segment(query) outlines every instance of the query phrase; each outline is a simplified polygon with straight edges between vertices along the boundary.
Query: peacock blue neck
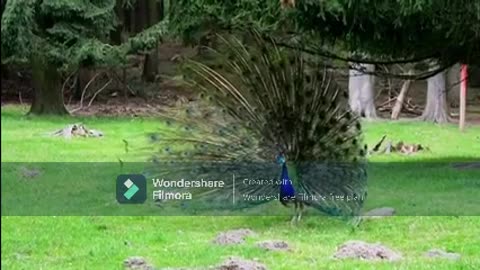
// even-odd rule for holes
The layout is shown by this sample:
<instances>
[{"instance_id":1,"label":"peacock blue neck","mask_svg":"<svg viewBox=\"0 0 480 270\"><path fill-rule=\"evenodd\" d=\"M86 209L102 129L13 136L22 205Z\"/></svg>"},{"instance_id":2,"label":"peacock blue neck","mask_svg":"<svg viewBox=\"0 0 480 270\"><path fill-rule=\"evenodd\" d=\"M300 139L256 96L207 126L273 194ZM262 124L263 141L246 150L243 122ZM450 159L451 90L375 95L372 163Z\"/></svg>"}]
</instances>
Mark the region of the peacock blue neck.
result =
<instances>
[{"instance_id":1,"label":"peacock blue neck","mask_svg":"<svg viewBox=\"0 0 480 270\"><path fill-rule=\"evenodd\" d=\"M280 190L280 194L281 198L286 199L287 199L291 198L295 196L295 191L290 178L289 179L287 164L286 166L286 162L284 162L282 166L281 181Z\"/></svg>"}]
</instances>

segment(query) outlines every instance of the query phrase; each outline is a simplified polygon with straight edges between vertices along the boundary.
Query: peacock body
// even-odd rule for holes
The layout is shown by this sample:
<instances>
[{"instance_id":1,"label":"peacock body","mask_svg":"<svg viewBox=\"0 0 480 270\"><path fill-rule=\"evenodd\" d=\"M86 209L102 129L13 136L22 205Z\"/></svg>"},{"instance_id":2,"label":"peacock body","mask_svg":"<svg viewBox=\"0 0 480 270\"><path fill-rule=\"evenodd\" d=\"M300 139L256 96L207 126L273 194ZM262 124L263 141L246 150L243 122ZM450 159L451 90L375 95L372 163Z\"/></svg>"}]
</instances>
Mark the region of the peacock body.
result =
<instances>
[{"instance_id":1,"label":"peacock body","mask_svg":"<svg viewBox=\"0 0 480 270\"><path fill-rule=\"evenodd\" d=\"M190 209L229 210L243 209L270 202L274 198L286 206L294 205L296 211L295 218L300 219L304 206L309 206L329 215L340 216L354 216L358 214L366 194L365 148L362 144L361 126L357 117L348 107L348 93L335 83L332 72L320 62L309 59L299 52L279 48L272 41L253 31L253 44L247 46L233 36L221 37L223 48L213 52L221 64L208 65L198 61L188 61L187 65L192 77L189 81L189 85L200 92L201 105L191 105L168 112L166 127L151 136L155 149L155 175L170 179L222 179L223 187L199 187L182 189L192 193L192 200L181 205Z\"/></svg>"}]
</instances>

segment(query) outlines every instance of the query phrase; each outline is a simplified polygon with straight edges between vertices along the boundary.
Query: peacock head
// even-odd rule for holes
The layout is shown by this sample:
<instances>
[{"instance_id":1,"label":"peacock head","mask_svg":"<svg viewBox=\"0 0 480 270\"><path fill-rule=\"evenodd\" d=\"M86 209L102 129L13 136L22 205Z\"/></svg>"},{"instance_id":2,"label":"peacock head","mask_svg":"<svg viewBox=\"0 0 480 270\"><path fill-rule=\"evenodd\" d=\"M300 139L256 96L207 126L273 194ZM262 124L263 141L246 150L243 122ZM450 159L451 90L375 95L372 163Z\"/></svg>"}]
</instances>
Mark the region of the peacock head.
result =
<instances>
[{"instance_id":1,"label":"peacock head","mask_svg":"<svg viewBox=\"0 0 480 270\"><path fill-rule=\"evenodd\" d=\"M286 159L284 153L281 153L276 156L276 160L277 164L282 165L286 163Z\"/></svg>"}]
</instances>

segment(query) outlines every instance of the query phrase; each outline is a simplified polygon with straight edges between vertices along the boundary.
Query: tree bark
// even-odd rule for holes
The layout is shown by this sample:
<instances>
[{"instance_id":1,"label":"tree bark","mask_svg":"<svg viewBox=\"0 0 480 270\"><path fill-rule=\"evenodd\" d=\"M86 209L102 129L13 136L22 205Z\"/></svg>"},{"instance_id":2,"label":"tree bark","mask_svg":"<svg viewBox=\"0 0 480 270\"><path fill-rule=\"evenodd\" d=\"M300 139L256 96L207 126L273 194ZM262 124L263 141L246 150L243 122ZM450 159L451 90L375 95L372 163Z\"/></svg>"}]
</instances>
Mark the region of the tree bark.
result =
<instances>
[{"instance_id":1,"label":"tree bark","mask_svg":"<svg viewBox=\"0 0 480 270\"><path fill-rule=\"evenodd\" d=\"M115 27L110 33L110 39L112 44L115 45L120 45L122 42L122 34L124 30L125 19L124 16L124 10L122 5L122 1L117 1L114 9L117 19L118 24Z\"/></svg>"},{"instance_id":2,"label":"tree bark","mask_svg":"<svg viewBox=\"0 0 480 270\"><path fill-rule=\"evenodd\" d=\"M474 87L480 87L480 66L475 66L471 65L473 66L469 66L469 71L468 82L469 86Z\"/></svg>"},{"instance_id":3,"label":"tree bark","mask_svg":"<svg viewBox=\"0 0 480 270\"><path fill-rule=\"evenodd\" d=\"M62 88L61 75L55 66L46 61L42 61L38 58L34 58L32 62L32 73L35 92L33 101L30 109L29 114L38 114L36 115L47 114L64 115L69 113L65 107Z\"/></svg>"},{"instance_id":4,"label":"tree bark","mask_svg":"<svg viewBox=\"0 0 480 270\"><path fill-rule=\"evenodd\" d=\"M401 112L402 106L403 108L403 103L408 92L410 88L410 86L412 82L411 80L405 80L403 84L400 92L398 96L394 106L392 110L391 117L392 120L398 120L399 116ZM413 71L409 71L409 75L414 73L413 72Z\"/></svg>"},{"instance_id":5,"label":"tree bark","mask_svg":"<svg viewBox=\"0 0 480 270\"><path fill-rule=\"evenodd\" d=\"M452 107L456 107L458 108L460 100L459 101L460 83L460 64L455 64L446 71L446 81L447 103Z\"/></svg>"},{"instance_id":6,"label":"tree bark","mask_svg":"<svg viewBox=\"0 0 480 270\"><path fill-rule=\"evenodd\" d=\"M143 70L142 79L147 82L154 82L157 76L158 72L158 61L159 57L158 50L158 44L153 51L145 57L144 65ZM161 12L159 12L159 7L156 0L147 0L147 4L148 10L147 14L145 14L147 17L147 22L149 24L144 27L148 27L156 23L161 20L161 15L160 17Z\"/></svg>"},{"instance_id":7,"label":"tree bark","mask_svg":"<svg viewBox=\"0 0 480 270\"><path fill-rule=\"evenodd\" d=\"M359 115L366 118L377 118L376 110L374 102L374 94L375 76L373 75L365 74L359 71L351 69L349 72L349 82L348 86L349 90L349 103L352 110ZM370 64L361 64L367 71L372 72L375 70L375 66Z\"/></svg>"},{"instance_id":8,"label":"tree bark","mask_svg":"<svg viewBox=\"0 0 480 270\"><path fill-rule=\"evenodd\" d=\"M135 2L135 33L139 33L143 31L145 28L148 22L148 18L147 3L148 0L139 0Z\"/></svg>"},{"instance_id":9,"label":"tree bark","mask_svg":"<svg viewBox=\"0 0 480 270\"><path fill-rule=\"evenodd\" d=\"M77 78L75 86L75 90L73 94L73 99L76 100L80 100L83 92L86 86L93 76L94 75L92 71L87 67L80 67L78 71Z\"/></svg>"},{"instance_id":10,"label":"tree bark","mask_svg":"<svg viewBox=\"0 0 480 270\"><path fill-rule=\"evenodd\" d=\"M423 113L420 117L421 120L428 121L436 123L444 123L448 122L447 103L446 81L446 77L445 72L441 72L427 80L427 99L425 108Z\"/></svg>"}]
</instances>

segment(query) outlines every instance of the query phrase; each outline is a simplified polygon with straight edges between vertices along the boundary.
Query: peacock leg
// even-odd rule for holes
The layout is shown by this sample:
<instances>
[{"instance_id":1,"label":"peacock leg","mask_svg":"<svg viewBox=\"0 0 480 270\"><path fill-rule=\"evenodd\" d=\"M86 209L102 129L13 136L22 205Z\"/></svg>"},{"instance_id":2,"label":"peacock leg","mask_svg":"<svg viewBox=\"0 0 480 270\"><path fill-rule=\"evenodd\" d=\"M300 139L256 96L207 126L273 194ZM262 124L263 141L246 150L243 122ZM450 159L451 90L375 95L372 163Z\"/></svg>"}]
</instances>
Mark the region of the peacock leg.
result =
<instances>
[{"instance_id":1,"label":"peacock leg","mask_svg":"<svg viewBox=\"0 0 480 270\"><path fill-rule=\"evenodd\" d=\"M299 202L299 208L297 216L297 222L299 222L301 220L304 209L304 206L302 202Z\"/></svg>"},{"instance_id":2,"label":"peacock leg","mask_svg":"<svg viewBox=\"0 0 480 270\"><path fill-rule=\"evenodd\" d=\"M294 215L291 220L290 223L293 227L297 222L297 217L298 216Z\"/></svg>"},{"instance_id":3,"label":"peacock leg","mask_svg":"<svg viewBox=\"0 0 480 270\"><path fill-rule=\"evenodd\" d=\"M298 219L298 202L296 201L294 201L294 214L292 218L290 223L292 224L290 225L295 225L297 223Z\"/></svg>"}]
</instances>

